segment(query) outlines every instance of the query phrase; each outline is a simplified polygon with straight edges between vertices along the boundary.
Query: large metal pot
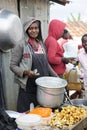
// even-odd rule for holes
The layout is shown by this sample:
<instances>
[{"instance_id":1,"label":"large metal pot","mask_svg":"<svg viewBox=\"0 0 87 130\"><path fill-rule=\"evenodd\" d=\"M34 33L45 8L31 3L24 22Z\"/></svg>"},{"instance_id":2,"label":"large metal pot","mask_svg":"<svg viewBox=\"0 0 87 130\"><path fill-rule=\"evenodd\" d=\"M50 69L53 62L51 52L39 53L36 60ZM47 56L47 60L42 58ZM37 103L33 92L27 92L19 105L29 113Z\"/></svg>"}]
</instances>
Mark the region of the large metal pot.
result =
<instances>
[{"instance_id":1,"label":"large metal pot","mask_svg":"<svg viewBox=\"0 0 87 130\"><path fill-rule=\"evenodd\" d=\"M18 16L13 13L12 12L5 9L2 9L0 12L0 48L2 51L6 51L12 48L17 44L18 44L18 42L22 39L23 33L23 28L20 20Z\"/></svg>"},{"instance_id":2,"label":"large metal pot","mask_svg":"<svg viewBox=\"0 0 87 130\"><path fill-rule=\"evenodd\" d=\"M67 81L63 79L56 77L51 77L47 76L45 77L41 77L37 79L36 78L37 90L37 99L39 103L41 106L55 108L59 106L63 103L64 97L65 86L67 85Z\"/></svg>"}]
</instances>

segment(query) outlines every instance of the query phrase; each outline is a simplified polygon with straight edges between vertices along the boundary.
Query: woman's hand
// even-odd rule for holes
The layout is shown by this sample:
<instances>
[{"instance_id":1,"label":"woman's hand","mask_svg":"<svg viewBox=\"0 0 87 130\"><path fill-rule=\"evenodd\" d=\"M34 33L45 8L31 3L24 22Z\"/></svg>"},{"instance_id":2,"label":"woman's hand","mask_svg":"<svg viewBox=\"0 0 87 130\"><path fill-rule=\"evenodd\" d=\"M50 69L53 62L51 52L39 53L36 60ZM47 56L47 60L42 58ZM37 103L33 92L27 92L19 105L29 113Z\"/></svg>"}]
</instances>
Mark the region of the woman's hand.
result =
<instances>
[{"instance_id":1,"label":"woman's hand","mask_svg":"<svg viewBox=\"0 0 87 130\"><path fill-rule=\"evenodd\" d=\"M69 63L70 63L76 66L80 63L79 62L76 58L69 58Z\"/></svg>"},{"instance_id":2,"label":"woman's hand","mask_svg":"<svg viewBox=\"0 0 87 130\"><path fill-rule=\"evenodd\" d=\"M66 65L67 64L69 63L69 59L64 57L62 59L62 63L63 61Z\"/></svg>"},{"instance_id":3,"label":"woman's hand","mask_svg":"<svg viewBox=\"0 0 87 130\"><path fill-rule=\"evenodd\" d=\"M29 70L25 70L23 73L23 76L27 76L26 75L30 77L35 77L36 75L36 73L35 72L30 70L29 72Z\"/></svg>"}]
</instances>

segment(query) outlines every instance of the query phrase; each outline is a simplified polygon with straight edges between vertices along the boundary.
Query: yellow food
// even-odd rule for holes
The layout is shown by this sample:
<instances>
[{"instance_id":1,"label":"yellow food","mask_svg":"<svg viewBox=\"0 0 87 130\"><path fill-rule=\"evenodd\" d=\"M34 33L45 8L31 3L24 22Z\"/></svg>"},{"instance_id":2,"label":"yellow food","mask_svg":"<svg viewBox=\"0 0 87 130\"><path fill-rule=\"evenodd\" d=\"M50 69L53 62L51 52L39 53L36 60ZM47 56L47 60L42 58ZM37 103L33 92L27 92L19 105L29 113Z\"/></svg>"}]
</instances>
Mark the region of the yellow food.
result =
<instances>
[{"instance_id":1,"label":"yellow food","mask_svg":"<svg viewBox=\"0 0 87 130\"><path fill-rule=\"evenodd\" d=\"M78 122L82 119L87 115L87 110L81 107L69 106L66 107L65 106L61 112L60 112L57 110L56 109L50 121L49 122L50 126L57 127L61 128L62 125L72 126L74 124Z\"/></svg>"}]
</instances>

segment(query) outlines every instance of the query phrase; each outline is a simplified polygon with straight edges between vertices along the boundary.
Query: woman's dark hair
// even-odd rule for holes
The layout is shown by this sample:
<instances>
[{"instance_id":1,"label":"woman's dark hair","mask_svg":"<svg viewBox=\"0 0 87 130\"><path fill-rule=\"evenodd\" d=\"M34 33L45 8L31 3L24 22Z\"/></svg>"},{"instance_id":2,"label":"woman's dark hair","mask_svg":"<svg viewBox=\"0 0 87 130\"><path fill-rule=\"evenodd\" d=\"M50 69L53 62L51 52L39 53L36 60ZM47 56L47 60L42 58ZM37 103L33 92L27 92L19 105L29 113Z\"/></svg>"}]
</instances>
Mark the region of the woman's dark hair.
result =
<instances>
[{"instance_id":1,"label":"woman's dark hair","mask_svg":"<svg viewBox=\"0 0 87 130\"><path fill-rule=\"evenodd\" d=\"M82 43L84 42L84 37L87 37L87 34L84 34L81 39Z\"/></svg>"},{"instance_id":2,"label":"woman's dark hair","mask_svg":"<svg viewBox=\"0 0 87 130\"><path fill-rule=\"evenodd\" d=\"M42 41L43 40L42 37L41 25L41 22L38 20L37 20L39 24L38 28L39 26L39 34L37 38Z\"/></svg>"}]
</instances>

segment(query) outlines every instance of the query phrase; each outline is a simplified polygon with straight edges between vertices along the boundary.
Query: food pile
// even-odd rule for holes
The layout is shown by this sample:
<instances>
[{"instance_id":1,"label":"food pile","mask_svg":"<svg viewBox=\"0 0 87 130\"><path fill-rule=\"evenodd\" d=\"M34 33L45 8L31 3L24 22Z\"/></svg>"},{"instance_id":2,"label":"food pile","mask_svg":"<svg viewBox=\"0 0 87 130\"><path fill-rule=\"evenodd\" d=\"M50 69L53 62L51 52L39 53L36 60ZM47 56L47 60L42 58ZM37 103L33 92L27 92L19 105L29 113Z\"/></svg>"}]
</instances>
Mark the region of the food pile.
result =
<instances>
[{"instance_id":1,"label":"food pile","mask_svg":"<svg viewBox=\"0 0 87 130\"><path fill-rule=\"evenodd\" d=\"M27 114L37 114L44 118L49 117L51 115L52 109L50 108L39 107L35 108Z\"/></svg>"},{"instance_id":2,"label":"food pile","mask_svg":"<svg viewBox=\"0 0 87 130\"><path fill-rule=\"evenodd\" d=\"M67 126L70 127L78 122L85 117L86 117L87 113L87 109L85 109L81 107L71 106L66 106L68 107L64 107L61 111L60 113L57 108L56 110L55 110L53 115L49 122L49 123L51 127L60 128L63 130L63 126Z\"/></svg>"}]
</instances>

